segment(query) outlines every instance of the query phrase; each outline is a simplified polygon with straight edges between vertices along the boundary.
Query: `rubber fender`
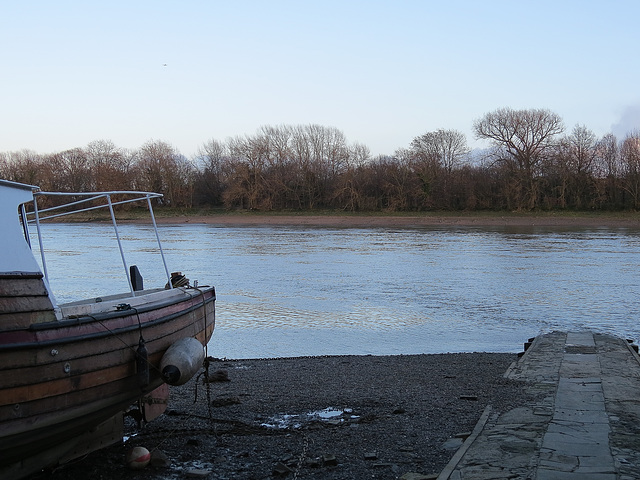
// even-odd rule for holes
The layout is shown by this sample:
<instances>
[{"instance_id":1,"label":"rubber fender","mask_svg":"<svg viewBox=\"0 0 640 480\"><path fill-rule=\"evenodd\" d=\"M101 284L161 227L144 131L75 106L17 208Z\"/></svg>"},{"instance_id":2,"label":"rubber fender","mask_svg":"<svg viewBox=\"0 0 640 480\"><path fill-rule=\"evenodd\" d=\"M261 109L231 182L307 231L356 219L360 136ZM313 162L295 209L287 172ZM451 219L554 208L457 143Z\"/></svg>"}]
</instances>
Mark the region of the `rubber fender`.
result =
<instances>
[{"instance_id":1,"label":"rubber fender","mask_svg":"<svg viewBox=\"0 0 640 480\"><path fill-rule=\"evenodd\" d=\"M176 386L181 385L190 380L203 365L204 357L204 350L203 346L196 338L190 337L186 337L177 341L169 347L161 359L160 368L164 380L167 384Z\"/></svg>"}]
</instances>

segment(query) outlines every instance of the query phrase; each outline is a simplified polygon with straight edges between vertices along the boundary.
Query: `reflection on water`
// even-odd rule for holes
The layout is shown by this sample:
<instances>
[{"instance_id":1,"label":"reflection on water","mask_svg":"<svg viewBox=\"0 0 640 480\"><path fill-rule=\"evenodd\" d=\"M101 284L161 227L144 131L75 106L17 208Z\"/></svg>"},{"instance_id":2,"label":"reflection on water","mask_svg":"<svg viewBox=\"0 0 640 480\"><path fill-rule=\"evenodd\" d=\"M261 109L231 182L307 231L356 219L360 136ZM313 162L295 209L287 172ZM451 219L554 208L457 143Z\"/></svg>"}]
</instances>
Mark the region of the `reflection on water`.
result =
<instances>
[{"instance_id":1,"label":"reflection on water","mask_svg":"<svg viewBox=\"0 0 640 480\"><path fill-rule=\"evenodd\" d=\"M236 227L205 225L161 226L161 235L170 270L183 272L192 280L217 286L217 328L209 347L209 355L234 358L337 354L400 354L475 351L516 352L529 337L555 329L589 328L639 339L637 326L640 252L640 231L621 229L499 228L342 229L297 227ZM110 225L46 225L45 246L52 286L60 302L129 289ZM147 287L164 286L166 279L154 247L156 239L150 226L122 225L121 230L128 262L139 266Z\"/></svg>"}]
</instances>

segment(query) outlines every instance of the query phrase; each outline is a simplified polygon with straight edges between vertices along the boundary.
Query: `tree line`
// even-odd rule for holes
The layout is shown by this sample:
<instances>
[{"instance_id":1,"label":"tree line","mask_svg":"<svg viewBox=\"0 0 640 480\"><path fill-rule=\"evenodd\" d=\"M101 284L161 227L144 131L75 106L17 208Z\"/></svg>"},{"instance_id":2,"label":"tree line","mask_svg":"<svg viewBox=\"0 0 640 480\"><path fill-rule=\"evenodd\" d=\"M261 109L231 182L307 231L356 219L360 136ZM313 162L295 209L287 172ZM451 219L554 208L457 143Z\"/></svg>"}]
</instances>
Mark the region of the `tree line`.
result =
<instances>
[{"instance_id":1,"label":"tree line","mask_svg":"<svg viewBox=\"0 0 640 480\"><path fill-rule=\"evenodd\" d=\"M39 154L28 150L0 153L0 178L37 185L46 191L87 191L138 190L164 193L161 205L180 207L206 206L260 211L329 209L356 212L380 211L485 210L508 211L553 210L640 210L640 133L637 129L618 140L612 133L599 138L585 126L577 125L568 133L557 114L545 109L518 110L503 108L486 114L472 124L476 138L488 140L491 146L484 150L469 150L465 135L455 130L438 129L414 138L410 144L391 155L372 156L364 144L350 144L339 129L317 125L265 126L252 135L240 136L223 141L211 140L202 145L196 155L189 159L165 141L150 141L134 151L120 148L110 141L98 140L83 147L50 154Z\"/></svg>"}]
</instances>

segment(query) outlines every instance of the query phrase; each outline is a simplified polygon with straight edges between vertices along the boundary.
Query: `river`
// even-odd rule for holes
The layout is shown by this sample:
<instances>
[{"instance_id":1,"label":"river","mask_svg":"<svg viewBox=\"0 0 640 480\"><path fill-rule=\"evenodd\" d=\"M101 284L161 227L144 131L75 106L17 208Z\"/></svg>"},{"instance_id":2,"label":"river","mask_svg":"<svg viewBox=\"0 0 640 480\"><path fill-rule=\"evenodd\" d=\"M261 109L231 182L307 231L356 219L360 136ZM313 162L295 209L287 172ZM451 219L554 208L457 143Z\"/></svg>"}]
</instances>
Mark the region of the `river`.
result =
<instances>
[{"instance_id":1,"label":"river","mask_svg":"<svg viewBox=\"0 0 640 480\"><path fill-rule=\"evenodd\" d=\"M378 355L487 351L492 352L519 352L527 338L553 330L592 329L640 340L638 321L640 310L640 231L621 228L452 227L422 228L329 228L286 226L161 225L160 234L170 271L181 271L193 282L217 286L216 330L207 350L210 356L232 358L252 358L341 354ZM128 290L112 226L104 224L61 224L44 224L44 246L51 286L59 303ZM147 288L165 285L166 278L155 247L155 234L149 225L119 225L127 262L138 265Z\"/></svg>"}]
</instances>

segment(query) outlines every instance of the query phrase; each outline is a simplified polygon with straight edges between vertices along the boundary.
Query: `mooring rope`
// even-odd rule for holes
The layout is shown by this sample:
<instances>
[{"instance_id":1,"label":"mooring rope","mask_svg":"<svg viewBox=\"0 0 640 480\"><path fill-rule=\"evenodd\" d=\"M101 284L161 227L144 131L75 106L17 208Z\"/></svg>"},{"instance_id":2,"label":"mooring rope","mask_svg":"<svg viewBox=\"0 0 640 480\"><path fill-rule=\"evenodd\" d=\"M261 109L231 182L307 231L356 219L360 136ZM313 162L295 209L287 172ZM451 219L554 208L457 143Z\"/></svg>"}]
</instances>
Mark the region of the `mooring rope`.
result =
<instances>
[{"instance_id":1,"label":"mooring rope","mask_svg":"<svg viewBox=\"0 0 640 480\"><path fill-rule=\"evenodd\" d=\"M203 290L202 290L196 286L188 286L199 292L202 298L202 302L204 322L204 333L205 337L204 354L203 371L196 377L194 397L194 404L197 403L197 394L198 382L201 376L204 376L206 380L206 386L207 402L209 418L212 419L211 400L211 389L209 381L210 377L209 373L210 359L208 355L208 343L207 339L208 321L206 303L206 298Z\"/></svg>"},{"instance_id":2,"label":"mooring rope","mask_svg":"<svg viewBox=\"0 0 640 480\"><path fill-rule=\"evenodd\" d=\"M138 377L143 387L149 384L149 369L151 368L160 375L163 375L159 368L148 362L148 354L146 350L141 319L138 310L129 304L120 304L115 308L122 311L133 310L137 318L139 330L139 340L137 348L131 345L124 340L122 336L110 329L104 322L92 315L86 315L100 325L115 338L135 354L137 371ZM206 379L207 404L208 408L208 418L213 427L213 433L217 436L217 426L212 414L211 405L211 388L209 380L209 373L210 359L208 356L208 342L206 342L208 328L207 303L205 293L202 289L192 286L187 283L185 288L192 288L199 292L202 299L202 304L204 324L204 336L205 342L204 347L205 359L203 363L203 370L196 378L195 386L194 403L197 403L197 391L199 378L204 375ZM159 441L156 446L149 451L154 452L166 441L177 433L180 429L178 426L168 431L162 440ZM138 408L142 413L142 398L138 398ZM188 413L187 417L202 417L193 413ZM142 418L138 422L139 428L141 428L140 422ZM146 366L146 375L144 370Z\"/></svg>"}]
</instances>

